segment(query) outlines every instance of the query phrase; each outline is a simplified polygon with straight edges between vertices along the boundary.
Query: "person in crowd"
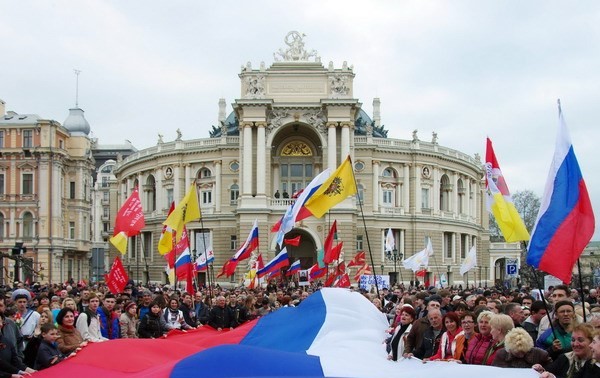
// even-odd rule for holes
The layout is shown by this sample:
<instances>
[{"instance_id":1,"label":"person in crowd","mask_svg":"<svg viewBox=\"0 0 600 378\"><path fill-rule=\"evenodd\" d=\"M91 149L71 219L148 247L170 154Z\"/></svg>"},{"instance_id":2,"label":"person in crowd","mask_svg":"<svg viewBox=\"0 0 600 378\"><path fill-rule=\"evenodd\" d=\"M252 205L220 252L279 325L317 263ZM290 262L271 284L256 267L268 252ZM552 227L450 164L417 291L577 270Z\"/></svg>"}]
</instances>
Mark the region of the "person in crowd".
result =
<instances>
[{"instance_id":1,"label":"person in crowd","mask_svg":"<svg viewBox=\"0 0 600 378\"><path fill-rule=\"evenodd\" d=\"M163 316L169 330L175 329L182 330L188 330L194 328L186 322L184 316L183 312L179 308L179 302L176 296L172 296L169 300L169 305L163 311Z\"/></svg>"},{"instance_id":2,"label":"person in crowd","mask_svg":"<svg viewBox=\"0 0 600 378\"><path fill-rule=\"evenodd\" d=\"M237 301L237 298L235 294L230 294L228 303L227 308L231 322L231 328L236 328L247 320L246 312L244 307L239 305ZM283 295L282 298L283 300Z\"/></svg>"},{"instance_id":3,"label":"person in crowd","mask_svg":"<svg viewBox=\"0 0 600 378\"><path fill-rule=\"evenodd\" d=\"M69 307L67 307L60 310L56 318L56 322L58 325L58 329L60 337L58 338L57 343L58 348L64 355L68 355L86 346L87 342L83 338L80 332L75 327L75 311Z\"/></svg>"},{"instance_id":4,"label":"person in crowd","mask_svg":"<svg viewBox=\"0 0 600 378\"><path fill-rule=\"evenodd\" d=\"M578 324L573 327L572 334L572 351L561 354L546 369L539 364L533 366L533 369L541 373L540 378L597 378L600 370L597 365L593 357L592 343L594 339L594 329L588 324Z\"/></svg>"},{"instance_id":5,"label":"person in crowd","mask_svg":"<svg viewBox=\"0 0 600 378\"><path fill-rule=\"evenodd\" d=\"M547 352L542 349L534 347L533 339L525 329L520 327L516 327L507 333L504 340L504 348L497 351L496 355L491 366L510 368L531 368L535 365L538 364L545 368L549 365L552 361Z\"/></svg>"},{"instance_id":6,"label":"person in crowd","mask_svg":"<svg viewBox=\"0 0 600 378\"><path fill-rule=\"evenodd\" d=\"M456 360L460 359L457 353L457 343L456 336L462 332L460 317L454 312L447 312L444 316L442 321L446 330L442 335L437 352L429 358L423 360Z\"/></svg>"},{"instance_id":7,"label":"person in crowd","mask_svg":"<svg viewBox=\"0 0 600 378\"><path fill-rule=\"evenodd\" d=\"M77 312L82 313L88 306L91 292L90 292L89 288L84 288L81 290L81 294L79 302L77 304Z\"/></svg>"},{"instance_id":8,"label":"person in crowd","mask_svg":"<svg viewBox=\"0 0 600 378\"><path fill-rule=\"evenodd\" d=\"M37 354L43 338L41 328L44 324L51 323L53 324L52 314L50 310L43 310L40 314L40 318L35 330L32 336L24 350L24 357L23 362L28 366L34 366Z\"/></svg>"},{"instance_id":9,"label":"person in crowd","mask_svg":"<svg viewBox=\"0 0 600 378\"><path fill-rule=\"evenodd\" d=\"M526 319L522 305L518 303L514 302L509 302L504 307L504 314L510 316L513 321L514 327L521 327L525 319Z\"/></svg>"},{"instance_id":10,"label":"person in crowd","mask_svg":"<svg viewBox=\"0 0 600 378\"><path fill-rule=\"evenodd\" d=\"M420 348L423 341L423 336L426 330L430 327L430 323L428 317L415 320L411 329L405 340L404 347L403 355L411 353L415 350ZM426 306L426 312L430 313L428 312L436 309L439 310L440 306L439 301L430 298Z\"/></svg>"},{"instance_id":11,"label":"person in crowd","mask_svg":"<svg viewBox=\"0 0 600 378\"><path fill-rule=\"evenodd\" d=\"M495 355L499 350L504 348L504 340L507 333L514 328L514 323L513 319L509 316L505 314L495 314L490 320L490 334L492 335L493 343L487 351L481 364L487 365L491 365L495 357Z\"/></svg>"},{"instance_id":12,"label":"person in crowd","mask_svg":"<svg viewBox=\"0 0 600 378\"><path fill-rule=\"evenodd\" d=\"M21 360L17 354L15 346L10 343L2 333L0 333L0 345L4 345L4 348L0 348L0 360L2 360L3 364L7 365L11 371L17 370L21 374L21 372L31 373L35 372L35 370L26 366ZM0 317L0 328L4 328L4 321L2 317Z\"/></svg>"},{"instance_id":13,"label":"person in crowd","mask_svg":"<svg viewBox=\"0 0 600 378\"><path fill-rule=\"evenodd\" d=\"M154 300L150 306L150 310L140 321L138 332L140 338L157 338L161 337L167 333L168 329L166 322L162 314L160 302L158 300Z\"/></svg>"},{"instance_id":14,"label":"person in crowd","mask_svg":"<svg viewBox=\"0 0 600 378\"><path fill-rule=\"evenodd\" d=\"M76 320L79 315L79 311L77 309L77 304L73 298L72 298L69 297L64 299L61 307L64 308L69 308L72 310Z\"/></svg>"},{"instance_id":15,"label":"person in crowd","mask_svg":"<svg viewBox=\"0 0 600 378\"><path fill-rule=\"evenodd\" d=\"M4 297L0 296L0 316L3 325L0 329L0 333L4 336L4 342L14 347L16 351L17 355L22 362L24 358L23 352L24 344L23 337L17 325L10 317L6 316L6 305Z\"/></svg>"},{"instance_id":16,"label":"person in crowd","mask_svg":"<svg viewBox=\"0 0 600 378\"><path fill-rule=\"evenodd\" d=\"M440 309L433 309L428 311L427 317L430 325L423 333L423 339L419 348L415 348L412 353L408 353L405 357L409 358L413 356L422 359L427 359L431 357L439 347L441 337L444 331L444 325L442 321L442 315Z\"/></svg>"},{"instance_id":17,"label":"person in crowd","mask_svg":"<svg viewBox=\"0 0 600 378\"><path fill-rule=\"evenodd\" d=\"M483 311L477 316L477 321L479 333L475 334L468 343L468 347L464 359L466 364L480 365L484 364L487 352L493 345L493 339L491 333L490 321L494 314L489 311Z\"/></svg>"},{"instance_id":18,"label":"person in crowd","mask_svg":"<svg viewBox=\"0 0 600 378\"><path fill-rule=\"evenodd\" d=\"M144 317L150 310L151 305L153 301L153 296L151 291L147 289L142 292L142 298L140 303L138 307L138 319L143 319Z\"/></svg>"},{"instance_id":19,"label":"person in crowd","mask_svg":"<svg viewBox=\"0 0 600 378\"><path fill-rule=\"evenodd\" d=\"M31 298L30 293L20 293L14 296L13 301L15 302L17 311L15 315L15 321L19 328L24 338L24 347L34 337L34 333L39 321L40 315L37 311L32 310L27 307L28 302Z\"/></svg>"},{"instance_id":20,"label":"person in crowd","mask_svg":"<svg viewBox=\"0 0 600 378\"><path fill-rule=\"evenodd\" d=\"M397 306L397 313L399 313L399 320L393 331L389 344L390 348L388 356L389 360L397 361L399 356L402 356L404 349L404 343L407 336L411 329L416 317L416 311L409 305L404 305L400 306Z\"/></svg>"},{"instance_id":21,"label":"person in crowd","mask_svg":"<svg viewBox=\"0 0 600 378\"><path fill-rule=\"evenodd\" d=\"M495 314L499 314L501 311L502 306L502 302L500 300L496 299L488 299L486 303L487 310L490 311Z\"/></svg>"},{"instance_id":22,"label":"person in crowd","mask_svg":"<svg viewBox=\"0 0 600 378\"><path fill-rule=\"evenodd\" d=\"M530 307L530 316L526 318L522 325L532 338L535 342L538 337L538 329L541 319L546 316L547 312L546 307L543 301L534 301Z\"/></svg>"},{"instance_id":23,"label":"person in crowd","mask_svg":"<svg viewBox=\"0 0 600 378\"><path fill-rule=\"evenodd\" d=\"M97 312L98 313L101 325L101 333L104 338L111 340L116 339L120 337L119 322L119 314L116 313L115 308L117 302L115 297L112 293L108 293L104 296L103 305Z\"/></svg>"},{"instance_id":24,"label":"person in crowd","mask_svg":"<svg viewBox=\"0 0 600 378\"><path fill-rule=\"evenodd\" d=\"M224 296L221 295L216 298L216 306L212 307L209 314L209 318L207 324L212 327L220 331L231 326L230 312L226 308L226 300ZM268 297L264 299L268 301Z\"/></svg>"},{"instance_id":25,"label":"person in crowd","mask_svg":"<svg viewBox=\"0 0 600 378\"><path fill-rule=\"evenodd\" d=\"M552 304L553 310L556 310L555 304L562 301L567 301L572 302L569 296L570 291L567 285L558 285L553 288L551 293L548 298L548 301ZM538 339L550 326L550 319L554 320L556 319L556 315L554 311L550 311L550 315L542 318L538 327Z\"/></svg>"},{"instance_id":26,"label":"person in crowd","mask_svg":"<svg viewBox=\"0 0 600 378\"><path fill-rule=\"evenodd\" d=\"M261 301L261 306L258 310L258 316L264 316L272 312L273 312L273 308L271 307L271 303L269 299L270 298L264 297Z\"/></svg>"},{"instance_id":27,"label":"person in crowd","mask_svg":"<svg viewBox=\"0 0 600 378\"><path fill-rule=\"evenodd\" d=\"M206 324L208 320L208 316L210 308L203 300L203 295L201 291L196 292L194 297L195 301L194 307L195 315L198 325L202 325Z\"/></svg>"},{"instance_id":28,"label":"person in crowd","mask_svg":"<svg viewBox=\"0 0 600 378\"><path fill-rule=\"evenodd\" d=\"M125 305L124 312L120 315L119 322L121 338L138 338L137 329L138 324L137 311L137 306L135 302L131 301Z\"/></svg>"},{"instance_id":29,"label":"person in crowd","mask_svg":"<svg viewBox=\"0 0 600 378\"><path fill-rule=\"evenodd\" d=\"M557 360L558 356L567 352L571 351L571 336L572 330L577 322L575 312L574 305L569 299L555 303L555 309L554 313L557 318L553 323L553 327L546 329L539 337L536 343L536 346L546 350L550 355L553 360Z\"/></svg>"},{"instance_id":30,"label":"person in crowd","mask_svg":"<svg viewBox=\"0 0 600 378\"><path fill-rule=\"evenodd\" d=\"M192 303L192 295L186 292L181 295L181 304L179 308L183 315L185 323L189 325L194 329L198 324L196 316L195 310Z\"/></svg>"},{"instance_id":31,"label":"person in crowd","mask_svg":"<svg viewBox=\"0 0 600 378\"><path fill-rule=\"evenodd\" d=\"M256 299L254 295L250 294L248 295L247 295L243 306L246 313L246 317L248 321L256 319L258 315L257 310L255 306Z\"/></svg>"},{"instance_id":32,"label":"person in crowd","mask_svg":"<svg viewBox=\"0 0 600 378\"><path fill-rule=\"evenodd\" d=\"M59 351L56 342L59 337L59 333L53 323L47 323L42 326L42 342L40 345L39 350L35 361L34 370L42 370L54 365L62 361L68 357Z\"/></svg>"},{"instance_id":33,"label":"person in crowd","mask_svg":"<svg viewBox=\"0 0 600 378\"><path fill-rule=\"evenodd\" d=\"M101 325L98 313L98 309L100 304L100 300L95 293L89 293L88 300L88 306L86 306L84 311L79 314L76 323L76 327L85 341L94 342L101 342L109 340L103 336L100 329Z\"/></svg>"},{"instance_id":34,"label":"person in crowd","mask_svg":"<svg viewBox=\"0 0 600 378\"><path fill-rule=\"evenodd\" d=\"M467 310L460 318L462 331L456 335L455 339L456 343L456 349L454 353L454 357L450 360L455 362L464 363L465 361L465 354L468 348L469 341L476 335L475 328L475 322L476 316L471 312Z\"/></svg>"}]
</instances>

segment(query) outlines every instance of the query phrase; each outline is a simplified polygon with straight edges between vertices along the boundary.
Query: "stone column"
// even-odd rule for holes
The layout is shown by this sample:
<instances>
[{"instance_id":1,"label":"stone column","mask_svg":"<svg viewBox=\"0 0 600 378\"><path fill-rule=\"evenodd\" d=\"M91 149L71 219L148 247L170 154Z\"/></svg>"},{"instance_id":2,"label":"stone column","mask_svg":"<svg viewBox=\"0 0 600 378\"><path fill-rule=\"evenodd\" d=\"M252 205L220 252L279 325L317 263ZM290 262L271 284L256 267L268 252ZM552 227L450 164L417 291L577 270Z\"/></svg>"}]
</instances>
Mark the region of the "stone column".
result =
<instances>
[{"instance_id":1,"label":"stone column","mask_svg":"<svg viewBox=\"0 0 600 378\"><path fill-rule=\"evenodd\" d=\"M372 189L373 211L374 213L379 212L379 178L380 166L380 162L376 160L375 159L372 163L373 167L372 184Z\"/></svg>"},{"instance_id":2,"label":"stone column","mask_svg":"<svg viewBox=\"0 0 600 378\"><path fill-rule=\"evenodd\" d=\"M415 214L418 214L422 212L422 199L421 176L421 167L415 164L414 167L414 198L415 196L414 210ZM431 203L430 206L431 208Z\"/></svg>"},{"instance_id":3,"label":"stone column","mask_svg":"<svg viewBox=\"0 0 600 378\"><path fill-rule=\"evenodd\" d=\"M451 246L452 260L453 262L456 257L456 233L452 233L451 236Z\"/></svg>"},{"instance_id":4,"label":"stone column","mask_svg":"<svg viewBox=\"0 0 600 378\"><path fill-rule=\"evenodd\" d=\"M439 214L441 206L440 201L440 176L439 171L437 167L433 167L432 177L433 181L432 185L433 197L432 203L430 207L433 209L433 214Z\"/></svg>"},{"instance_id":5,"label":"stone column","mask_svg":"<svg viewBox=\"0 0 600 378\"><path fill-rule=\"evenodd\" d=\"M345 122L341 123L342 128L341 131L341 151L340 162L343 162L349 154L350 152L350 128L351 124L348 122Z\"/></svg>"},{"instance_id":6,"label":"stone column","mask_svg":"<svg viewBox=\"0 0 600 378\"><path fill-rule=\"evenodd\" d=\"M408 212L410 207L410 175L409 166L408 164L404 164L403 169L403 176L404 176L402 188L403 194L402 193L403 201L402 205L405 210L405 212Z\"/></svg>"},{"instance_id":7,"label":"stone column","mask_svg":"<svg viewBox=\"0 0 600 378\"><path fill-rule=\"evenodd\" d=\"M182 197L181 190L181 185L180 181L181 175L181 166L179 165L174 165L173 168L173 199L176 205L177 204L178 204Z\"/></svg>"},{"instance_id":8,"label":"stone column","mask_svg":"<svg viewBox=\"0 0 600 378\"><path fill-rule=\"evenodd\" d=\"M215 196L215 213L220 213L221 205L221 192L222 190L221 185L221 181L222 161L218 160L214 162L215 170L215 190L214 188Z\"/></svg>"},{"instance_id":9,"label":"stone column","mask_svg":"<svg viewBox=\"0 0 600 378\"><path fill-rule=\"evenodd\" d=\"M278 164L273 164L272 168L273 174L273 184L272 195L278 190L280 189L280 165Z\"/></svg>"},{"instance_id":10,"label":"stone column","mask_svg":"<svg viewBox=\"0 0 600 378\"><path fill-rule=\"evenodd\" d=\"M459 202L458 199L458 180L459 178L457 173L453 171L452 176L452 190L449 200L450 198L450 210L454 212L457 216L458 215L460 214L460 210L458 207Z\"/></svg>"},{"instance_id":11,"label":"stone column","mask_svg":"<svg viewBox=\"0 0 600 378\"><path fill-rule=\"evenodd\" d=\"M257 195L264 196L266 193L266 147L266 122L256 122L257 130L257 158L256 181Z\"/></svg>"},{"instance_id":12,"label":"stone column","mask_svg":"<svg viewBox=\"0 0 600 378\"><path fill-rule=\"evenodd\" d=\"M243 196L251 196L252 192L252 173L253 169L252 158L252 123L246 122L242 124L243 132L243 136L242 173L242 192Z\"/></svg>"},{"instance_id":13,"label":"stone column","mask_svg":"<svg viewBox=\"0 0 600 378\"><path fill-rule=\"evenodd\" d=\"M336 132L337 122L327 122L328 132L328 168L331 168L333 172L337 166L337 159Z\"/></svg>"},{"instance_id":14,"label":"stone column","mask_svg":"<svg viewBox=\"0 0 600 378\"><path fill-rule=\"evenodd\" d=\"M185 192L187 193L193 179L191 176L191 168L190 164L186 164L185 167L184 171L185 179L184 177L185 185Z\"/></svg>"},{"instance_id":15,"label":"stone column","mask_svg":"<svg viewBox=\"0 0 600 378\"><path fill-rule=\"evenodd\" d=\"M162 169L163 168L159 167L154 170L155 182L155 186L156 206L157 214L162 214L162 211L165 205L164 194L164 179Z\"/></svg>"}]
</instances>

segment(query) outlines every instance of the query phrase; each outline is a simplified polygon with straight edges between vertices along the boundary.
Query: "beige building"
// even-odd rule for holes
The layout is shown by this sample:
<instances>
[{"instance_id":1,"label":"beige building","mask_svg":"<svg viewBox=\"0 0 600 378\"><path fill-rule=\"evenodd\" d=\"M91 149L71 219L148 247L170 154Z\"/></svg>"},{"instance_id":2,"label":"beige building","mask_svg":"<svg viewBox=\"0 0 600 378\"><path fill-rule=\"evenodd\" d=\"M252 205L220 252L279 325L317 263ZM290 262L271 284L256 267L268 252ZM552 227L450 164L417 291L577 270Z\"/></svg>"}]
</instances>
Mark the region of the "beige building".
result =
<instances>
[{"instance_id":1,"label":"beige building","mask_svg":"<svg viewBox=\"0 0 600 378\"><path fill-rule=\"evenodd\" d=\"M90 191L92 179L93 163L88 136L90 129L81 109L73 107L63 125L55 121L44 119L35 114L19 114L6 110L5 102L0 101L0 249L9 253L15 245L23 246L27 251L19 261L21 269L15 269L15 259L2 258L2 280L9 283L18 276L23 280L38 281L64 282L70 279L77 281L88 276L88 266L90 247L91 197Z\"/></svg>"},{"instance_id":2,"label":"beige building","mask_svg":"<svg viewBox=\"0 0 600 378\"><path fill-rule=\"evenodd\" d=\"M138 184L146 216L146 230L132 241L124 262L133 278L164 282L164 259L155 251L171 200L180 200L189 186L195 182L203 216L201 220L190 224L193 254L197 254L206 245L212 246L216 255L215 267L217 271L245 239L254 221L258 218L261 252L267 261L277 253L275 235L269 231L293 201L292 195L306 186L315 175L327 168L335 169L348 155L352 156L360 201L349 197L321 219L311 217L297 224L287 237L301 235L301 246L288 248L291 260L300 259L305 269L314 263L333 220L338 220L338 239L343 242L346 261L359 250L372 250L376 273L382 272L407 283L414 278L411 271L401 268L400 258L411 256L425 247L427 238L431 238L435 254L430 260L429 275L448 276L450 284L464 283L458 269L472 245L477 246L479 266L489 264L488 216L482 197L482 164L479 158L439 145L436 132L429 138L422 138L415 129L410 140L389 139L380 112L380 99L373 99L373 114L368 116L352 87L356 76L347 62L336 68L332 62L324 66L314 51L306 51L301 34L290 32L285 39L286 46L275 54L275 62L268 67L263 62L256 69L249 63L239 72L240 96L232 102L233 111L227 116L225 99L219 100L218 127L214 127L208 138L184 139L178 130L175 141L164 142L161 135L156 146L134 153L117 164L113 172L117 178L120 204ZM388 227L393 230L397 248L396 256L384 253L384 238ZM246 268L241 264L232 280L239 280ZM402 127L396 120L389 120L387 128ZM489 269L483 283L490 282L493 273Z\"/></svg>"}]
</instances>

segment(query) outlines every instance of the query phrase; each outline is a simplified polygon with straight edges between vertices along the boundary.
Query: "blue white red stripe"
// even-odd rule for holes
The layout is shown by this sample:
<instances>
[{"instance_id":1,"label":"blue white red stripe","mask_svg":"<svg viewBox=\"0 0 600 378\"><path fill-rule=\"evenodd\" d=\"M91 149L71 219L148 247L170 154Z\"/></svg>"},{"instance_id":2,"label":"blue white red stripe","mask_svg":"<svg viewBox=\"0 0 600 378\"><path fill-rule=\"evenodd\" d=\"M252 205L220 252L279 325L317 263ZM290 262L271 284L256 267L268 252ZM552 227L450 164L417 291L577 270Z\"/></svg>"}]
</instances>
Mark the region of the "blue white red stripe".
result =
<instances>
[{"instance_id":1,"label":"blue white red stripe","mask_svg":"<svg viewBox=\"0 0 600 378\"><path fill-rule=\"evenodd\" d=\"M287 272L287 276L290 276L297 273L301 270L301 264L300 260L296 260L290 267Z\"/></svg>"},{"instance_id":2,"label":"blue white red stripe","mask_svg":"<svg viewBox=\"0 0 600 378\"><path fill-rule=\"evenodd\" d=\"M253 225L253 226L245 242L240 249L236 252L232 258L232 260L237 261L241 261L246 259L250 257L252 252L258 247L259 241L258 222L256 218Z\"/></svg>"},{"instance_id":3,"label":"blue white red stripe","mask_svg":"<svg viewBox=\"0 0 600 378\"><path fill-rule=\"evenodd\" d=\"M274 258L265 265L262 269L258 270L257 274L259 278L271 273L277 272L281 269L289 265L289 260L286 247L284 247Z\"/></svg>"},{"instance_id":4,"label":"blue white red stripe","mask_svg":"<svg viewBox=\"0 0 600 378\"><path fill-rule=\"evenodd\" d=\"M528 248L527 263L555 276L565 282L570 282L573 266L594 234L595 222L593 211L587 190L562 113L559 107L559 128L554 156L546 184L545 190L536 222Z\"/></svg>"}]
</instances>

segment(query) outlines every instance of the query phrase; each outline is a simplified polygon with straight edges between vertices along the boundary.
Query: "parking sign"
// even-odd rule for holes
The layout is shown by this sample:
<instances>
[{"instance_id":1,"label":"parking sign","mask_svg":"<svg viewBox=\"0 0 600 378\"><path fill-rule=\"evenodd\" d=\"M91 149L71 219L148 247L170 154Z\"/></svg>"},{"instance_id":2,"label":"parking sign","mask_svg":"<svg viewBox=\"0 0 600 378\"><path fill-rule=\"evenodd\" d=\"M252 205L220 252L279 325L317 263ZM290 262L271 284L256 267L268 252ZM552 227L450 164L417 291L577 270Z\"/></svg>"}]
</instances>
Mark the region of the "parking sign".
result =
<instances>
[{"instance_id":1,"label":"parking sign","mask_svg":"<svg viewBox=\"0 0 600 378\"><path fill-rule=\"evenodd\" d=\"M516 259L507 259L506 262L506 276L509 277L515 277L518 275L518 271L517 267L518 267Z\"/></svg>"}]
</instances>

